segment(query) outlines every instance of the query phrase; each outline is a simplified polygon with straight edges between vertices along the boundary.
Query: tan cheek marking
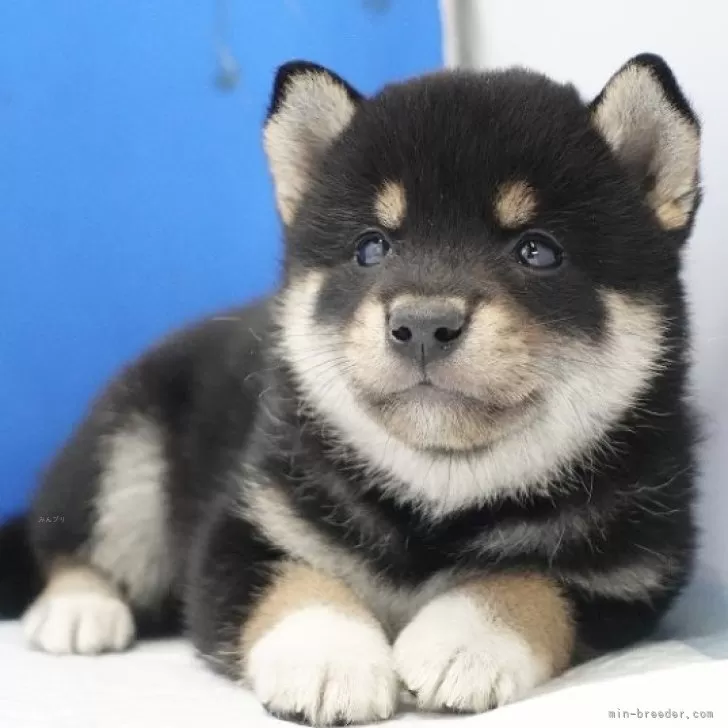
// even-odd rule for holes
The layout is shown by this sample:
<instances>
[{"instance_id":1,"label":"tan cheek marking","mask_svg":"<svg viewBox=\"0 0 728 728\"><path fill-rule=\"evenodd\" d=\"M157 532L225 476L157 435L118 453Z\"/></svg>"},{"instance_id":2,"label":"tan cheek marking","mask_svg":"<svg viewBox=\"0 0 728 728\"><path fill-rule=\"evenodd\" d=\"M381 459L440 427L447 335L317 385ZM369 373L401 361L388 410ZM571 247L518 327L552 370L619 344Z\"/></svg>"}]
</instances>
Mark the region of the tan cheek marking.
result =
<instances>
[{"instance_id":1,"label":"tan cheek marking","mask_svg":"<svg viewBox=\"0 0 728 728\"><path fill-rule=\"evenodd\" d=\"M495 300L477 308L473 314L463 346L454 353L453 362L460 366L462 379L474 393L485 387L489 392L489 396L496 396L504 404L512 403L532 393L539 382L536 372L530 365L534 350L540 346L541 336L537 328L529 323L528 317L506 301Z\"/></svg>"},{"instance_id":2,"label":"tan cheek marking","mask_svg":"<svg viewBox=\"0 0 728 728\"><path fill-rule=\"evenodd\" d=\"M555 582L547 577L532 573L528 574L509 574L495 575L472 581L463 587L476 599L496 612L501 619L527 642L537 654L551 666L553 676L569 666L575 646L575 625L569 603Z\"/></svg>"},{"instance_id":3,"label":"tan cheek marking","mask_svg":"<svg viewBox=\"0 0 728 728\"><path fill-rule=\"evenodd\" d=\"M345 333L344 342L346 359L350 369L350 373L356 383L373 393L377 392L382 393L387 380L380 375L383 370L394 371L401 364L392 358L388 349L385 329L386 317L382 303L370 296L361 303Z\"/></svg>"},{"instance_id":4,"label":"tan cheek marking","mask_svg":"<svg viewBox=\"0 0 728 728\"><path fill-rule=\"evenodd\" d=\"M495 205L495 214L498 224L505 229L517 228L527 223L532 219L537 207L537 200L534 190L526 183L522 181L515 181L503 185L498 192Z\"/></svg>"},{"instance_id":5,"label":"tan cheek marking","mask_svg":"<svg viewBox=\"0 0 728 728\"><path fill-rule=\"evenodd\" d=\"M383 306L371 296L362 301L347 328L345 337L350 355L353 359L357 359L357 353L366 352L367 363L373 353L383 348L384 336L384 329L386 321L386 317Z\"/></svg>"},{"instance_id":6,"label":"tan cheek marking","mask_svg":"<svg viewBox=\"0 0 728 728\"><path fill-rule=\"evenodd\" d=\"M525 346L522 323L514 311L505 303L499 301L495 301L481 306L474 312L468 334L472 339L473 344L483 353L495 353L499 355L513 356L522 352Z\"/></svg>"},{"instance_id":7,"label":"tan cheek marking","mask_svg":"<svg viewBox=\"0 0 728 728\"><path fill-rule=\"evenodd\" d=\"M317 571L306 565L293 562L288 562L279 567L270 585L261 597L242 629L241 640L243 655L248 655L255 644L287 616L304 608L312 606L329 606L347 615L356 617L372 625L378 625L376 620L355 595L343 582Z\"/></svg>"},{"instance_id":8,"label":"tan cheek marking","mask_svg":"<svg viewBox=\"0 0 728 728\"><path fill-rule=\"evenodd\" d=\"M382 186L377 195L375 202L375 213L381 225L386 228L394 230L400 227L406 216L406 198L405 191L401 183L389 181Z\"/></svg>"}]
</instances>

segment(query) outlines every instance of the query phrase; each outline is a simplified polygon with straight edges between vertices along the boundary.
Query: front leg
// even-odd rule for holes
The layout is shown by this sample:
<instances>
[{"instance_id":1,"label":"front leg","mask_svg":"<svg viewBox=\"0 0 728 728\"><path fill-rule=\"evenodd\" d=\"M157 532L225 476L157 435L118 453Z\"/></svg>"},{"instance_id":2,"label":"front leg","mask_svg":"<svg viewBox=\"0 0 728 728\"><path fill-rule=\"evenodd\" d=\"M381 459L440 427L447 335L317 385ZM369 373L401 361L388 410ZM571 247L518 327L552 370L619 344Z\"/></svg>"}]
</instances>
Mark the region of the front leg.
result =
<instances>
[{"instance_id":1,"label":"front leg","mask_svg":"<svg viewBox=\"0 0 728 728\"><path fill-rule=\"evenodd\" d=\"M263 538L235 513L221 514L206 536L204 550L198 557L191 585L188 618L193 640L202 654L232 677L253 690L267 710L277 716L315 725L366 723L388 718L394 713L399 690L389 642L379 623L345 584L304 564L288 560L261 545Z\"/></svg>"},{"instance_id":2,"label":"front leg","mask_svg":"<svg viewBox=\"0 0 728 728\"><path fill-rule=\"evenodd\" d=\"M394 645L395 665L404 684L416 696L419 707L426 710L450 710L462 712L481 712L520 699L535 687L561 672L568 666L574 646L575 630L568 602L554 581L538 574L501 574L473 579L438 597L424 607L401 633Z\"/></svg>"},{"instance_id":3,"label":"front leg","mask_svg":"<svg viewBox=\"0 0 728 728\"><path fill-rule=\"evenodd\" d=\"M284 717L295 717L314 724L344 724L373 721L388 718L393 714L398 693L398 684L391 657L391 650L382 628L344 584L301 564L288 563L281 566L271 585L241 630L241 652L244 662L244 675L258 697L271 713Z\"/></svg>"}]
</instances>

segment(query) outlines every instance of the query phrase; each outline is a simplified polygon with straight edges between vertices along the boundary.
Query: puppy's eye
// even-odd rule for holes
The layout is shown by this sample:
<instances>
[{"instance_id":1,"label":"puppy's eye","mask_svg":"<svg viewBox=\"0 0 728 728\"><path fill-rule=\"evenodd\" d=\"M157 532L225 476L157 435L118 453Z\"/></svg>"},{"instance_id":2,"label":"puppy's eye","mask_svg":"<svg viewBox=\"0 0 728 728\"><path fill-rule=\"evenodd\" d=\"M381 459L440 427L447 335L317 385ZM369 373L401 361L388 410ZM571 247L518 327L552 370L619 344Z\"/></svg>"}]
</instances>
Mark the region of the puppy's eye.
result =
<instances>
[{"instance_id":1,"label":"puppy's eye","mask_svg":"<svg viewBox=\"0 0 728 728\"><path fill-rule=\"evenodd\" d=\"M545 270L551 270L559 267L563 261L564 254L562 249L550 236L540 232L531 231L524 234L520 239L515 249L517 261L523 265L536 269Z\"/></svg>"},{"instance_id":2,"label":"puppy's eye","mask_svg":"<svg viewBox=\"0 0 728 728\"><path fill-rule=\"evenodd\" d=\"M388 253L390 249L390 243L381 233L375 232L369 232L360 237L356 246L356 261L361 266L368 267L376 265L380 263Z\"/></svg>"}]
</instances>

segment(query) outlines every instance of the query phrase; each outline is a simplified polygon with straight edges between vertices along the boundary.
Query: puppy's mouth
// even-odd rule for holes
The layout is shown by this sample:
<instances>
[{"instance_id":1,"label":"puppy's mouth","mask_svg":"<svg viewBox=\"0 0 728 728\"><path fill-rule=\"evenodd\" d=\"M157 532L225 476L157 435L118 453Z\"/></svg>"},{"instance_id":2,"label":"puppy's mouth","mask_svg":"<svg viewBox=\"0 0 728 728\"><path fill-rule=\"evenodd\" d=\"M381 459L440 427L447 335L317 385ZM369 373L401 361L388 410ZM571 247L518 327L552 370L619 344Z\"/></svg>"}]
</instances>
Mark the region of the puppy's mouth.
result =
<instances>
[{"instance_id":1,"label":"puppy's mouth","mask_svg":"<svg viewBox=\"0 0 728 728\"><path fill-rule=\"evenodd\" d=\"M421 407L452 408L461 408L494 419L507 416L512 416L525 411L536 403L538 396L534 393L516 400L504 402L494 398L482 399L456 389L445 387L426 376L424 376L415 383L405 387L374 398L370 398L370 403L378 407L387 409L405 405L417 405Z\"/></svg>"},{"instance_id":2,"label":"puppy's mouth","mask_svg":"<svg viewBox=\"0 0 728 728\"><path fill-rule=\"evenodd\" d=\"M523 383L520 378L514 377L514 384L498 380L496 376L486 382L435 367L430 371L417 371L413 368L397 368L395 363L386 373L379 369L381 377L372 377L367 381L353 379L357 397L372 418L380 423L394 438L422 451L455 452L472 452L486 449L524 427L540 414L541 390L537 387L517 386Z\"/></svg>"}]
</instances>

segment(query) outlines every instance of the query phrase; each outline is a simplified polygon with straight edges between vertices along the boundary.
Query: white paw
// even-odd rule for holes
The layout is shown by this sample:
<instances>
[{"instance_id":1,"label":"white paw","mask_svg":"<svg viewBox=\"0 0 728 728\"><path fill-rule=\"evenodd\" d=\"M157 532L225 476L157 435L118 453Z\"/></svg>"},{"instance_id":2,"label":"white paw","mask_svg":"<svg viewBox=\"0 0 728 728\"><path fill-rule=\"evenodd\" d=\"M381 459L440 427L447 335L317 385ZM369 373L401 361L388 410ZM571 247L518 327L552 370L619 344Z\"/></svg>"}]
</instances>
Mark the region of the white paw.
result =
<instances>
[{"instance_id":1,"label":"white paw","mask_svg":"<svg viewBox=\"0 0 728 728\"><path fill-rule=\"evenodd\" d=\"M34 647L53 654L96 654L108 651L121 651L130 645L135 635L134 621L129 607L115 595L91 592L71 592L41 596L30 608L23 618L22 626L27 641Z\"/></svg>"},{"instance_id":2,"label":"white paw","mask_svg":"<svg viewBox=\"0 0 728 728\"><path fill-rule=\"evenodd\" d=\"M438 598L424 608L402 632L394 645L395 664L400 677L408 690L415 694L420 709L437 711L482 712L518 699L549 677L549 667L517 633L465 594L449 594Z\"/></svg>"},{"instance_id":3,"label":"white paw","mask_svg":"<svg viewBox=\"0 0 728 728\"><path fill-rule=\"evenodd\" d=\"M247 659L247 676L257 697L270 712L281 717L294 718L316 725L372 722L390 717L394 712L398 695L398 682L391 660L391 650L383 633L375 626L322 605L303 609L286 617L255 643Z\"/></svg>"}]
</instances>

